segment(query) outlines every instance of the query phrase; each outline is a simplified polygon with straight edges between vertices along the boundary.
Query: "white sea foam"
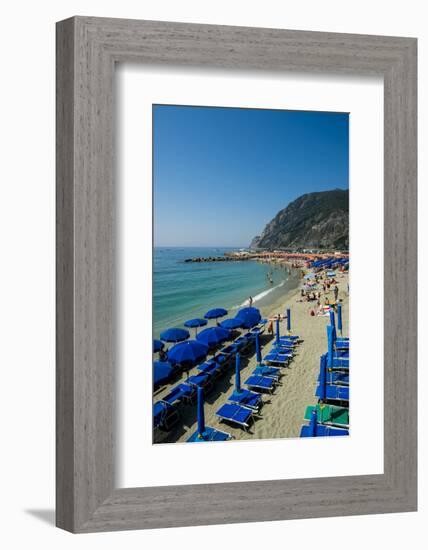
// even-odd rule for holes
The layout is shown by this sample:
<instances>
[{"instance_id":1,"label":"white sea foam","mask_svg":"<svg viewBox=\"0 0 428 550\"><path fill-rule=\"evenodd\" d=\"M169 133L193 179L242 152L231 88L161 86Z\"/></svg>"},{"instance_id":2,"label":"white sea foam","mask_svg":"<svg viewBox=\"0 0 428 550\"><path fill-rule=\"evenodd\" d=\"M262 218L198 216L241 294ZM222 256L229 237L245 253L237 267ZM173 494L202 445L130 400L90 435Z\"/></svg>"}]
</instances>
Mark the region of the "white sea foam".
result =
<instances>
[{"instance_id":1,"label":"white sea foam","mask_svg":"<svg viewBox=\"0 0 428 550\"><path fill-rule=\"evenodd\" d=\"M255 296L253 298L253 304L254 304L262 299L275 290L281 287L286 283L287 279L284 279L282 282L277 285L270 288L261 292ZM249 305L248 300L247 298L242 304L236 305L231 308L233 310L248 306Z\"/></svg>"}]
</instances>

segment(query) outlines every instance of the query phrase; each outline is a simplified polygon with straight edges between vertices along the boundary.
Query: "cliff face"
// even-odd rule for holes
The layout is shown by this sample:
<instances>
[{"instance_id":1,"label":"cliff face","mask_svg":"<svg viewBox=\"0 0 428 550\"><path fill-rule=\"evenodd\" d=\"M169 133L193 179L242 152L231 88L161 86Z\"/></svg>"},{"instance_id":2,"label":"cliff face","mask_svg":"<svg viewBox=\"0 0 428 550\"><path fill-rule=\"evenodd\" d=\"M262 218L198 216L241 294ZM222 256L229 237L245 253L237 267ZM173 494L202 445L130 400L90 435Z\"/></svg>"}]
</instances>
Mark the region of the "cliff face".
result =
<instances>
[{"instance_id":1,"label":"cliff face","mask_svg":"<svg viewBox=\"0 0 428 550\"><path fill-rule=\"evenodd\" d=\"M281 248L304 249L347 249L349 245L349 190L336 189L331 191L309 193L299 197L278 213L273 220L267 224L261 235L255 237L252 241L250 247L270 249Z\"/></svg>"}]
</instances>

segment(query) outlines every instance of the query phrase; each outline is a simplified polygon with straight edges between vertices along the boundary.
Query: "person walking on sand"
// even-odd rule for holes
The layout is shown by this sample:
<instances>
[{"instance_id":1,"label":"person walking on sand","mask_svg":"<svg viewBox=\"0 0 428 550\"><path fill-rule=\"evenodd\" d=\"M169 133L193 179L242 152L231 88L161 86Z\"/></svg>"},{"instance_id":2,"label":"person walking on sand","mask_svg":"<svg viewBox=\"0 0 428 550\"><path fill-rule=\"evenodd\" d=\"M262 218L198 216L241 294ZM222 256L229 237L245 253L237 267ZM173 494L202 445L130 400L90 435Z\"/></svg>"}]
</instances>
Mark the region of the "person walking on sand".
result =
<instances>
[{"instance_id":1,"label":"person walking on sand","mask_svg":"<svg viewBox=\"0 0 428 550\"><path fill-rule=\"evenodd\" d=\"M253 302L253 298L250 296L248 301L249 303L249 307L252 307Z\"/></svg>"},{"instance_id":2,"label":"person walking on sand","mask_svg":"<svg viewBox=\"0 0 428 550\"><path fill-rule=\"evenodd\" d=\"M337 284L334 288L334 296L336 303L338 299L339 290Z\"/></svg>"}]
</instances>

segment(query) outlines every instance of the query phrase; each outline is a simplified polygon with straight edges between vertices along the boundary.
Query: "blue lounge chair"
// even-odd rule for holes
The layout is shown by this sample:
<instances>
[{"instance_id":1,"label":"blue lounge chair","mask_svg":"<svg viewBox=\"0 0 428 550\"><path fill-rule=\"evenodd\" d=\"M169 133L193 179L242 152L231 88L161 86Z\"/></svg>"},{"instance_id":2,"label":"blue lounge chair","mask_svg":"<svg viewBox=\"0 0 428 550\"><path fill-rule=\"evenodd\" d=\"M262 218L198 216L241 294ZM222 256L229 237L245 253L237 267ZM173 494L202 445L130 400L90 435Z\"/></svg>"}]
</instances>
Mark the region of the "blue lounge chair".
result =
<instances>
[{"instance_id":1,"label":"blue lounge chair","mask_svg":"<svg viewBox=\"0 0 428 550\"><path fill-rule=\"evenodd\" d=\"M349 341L339 341L337 338L335 341L335 349L338 350L349 350L350 345Z\"/></svg>"},{"instance_id":2,"label":"blue lounge chair","mask_svg":"<svg viewBox=\"0 0 428 550\"><path fill-rule=\"evenodd\" d=\"M232 343L225 347L220 350L219 353L220 354L231 356L234 356L239 350L239 345L235 343Z\"/></svg>"},{"instance_id":3,"label":"blue lounge chair","mask_svg":"<svg viewBox=\"0 0 428 550\"><path fill-rule=\"evenodd\" d=\"M328 369L334 369L349 370L349 350L339 351L335 351L334 348L335 327L331 325L327 326L328 348L327 357Z\"/></svg>"},{"instance_id":4,"label":"blue lounge chair","mask_svg":"<svg viewBox=\"0 0 428 550\"><path fill-rule=\"evenodd\" d=\"M166 402L162 401L159 401L153 404L153 425L154 429L158 428L164 431L169 431L176 425L180 418L179 413L175 407Z\"/></svg>"},{"instance_id":5,"label":"blue lounge chair","mask_svg":"<svg viewBox=\"0 0 428 550\"><path fill-rule=\"evenodd\" d=\"M334 357L331 361L331 365L328 367L334 370L335 369L349 371L349 358L345 357Z\"/></svg>"},{"instance_id":6,"label":"blue lounge chair","mask_svg":"<svg viewBox=\"0 0 428 550\"><path fill-rule=\"evenodd\" d=\"M253 375L270 377L277 381L278 381L282 374L281 369L277 367L275 367L264 365L258 365L253 372Z\"/></svg>"},{"instance_id":7,"label":"blue lounge chair","mask_svg":"<svg viewBox=\"0 0 428 550\"><path fill-rule=\"evenodd\" d=\"M231 357L230 356L218 353L211 359L214 361L218 364L224 367L226 367L229 363L231 359Z\"/></svg>"},{"instance_id":8,"label":"blue lounge chair","mask_svg":"<svg viewBox=\"0 0 428 550\"><path fill-rule=\"evenodd\" d=\"M260 394L241 387L240 372L240 356L239 352L236 356L235 365L235 389L231 396L227 399L232 403L248 407L254 410L259 410L263 403L262 398Z\"/></svg>"},{"instance_id":9,"label":"blue lounge chair","mask_svg":"<svg viewBox=\"0 0 428 550\"><path fill-rule=\"evenodd\" d=\"M200 434L198 431L194 432L187 440L187 442L203 442L226 441L231 439L231 435L227 433L215 429L211 427L206 427L203 433Z\"/></svg>"},{"instance_id":10,"label":"blue lounge chair","mask_svg":"<svg viewBox=\"0 0 428 550\"><path fill-rule=\"evenodd\" d=\"M238 337L233 343L238 345L241 352L247 349L252 346L255 342L255 334L249 332L245 334Z\"/></svg>"},{"instance_id":11,"label":"blue lounge chair","mask_svg":"<svg viewBox=\"0 0 428 550\"><path fill-rule=\"evenodd\" d=\"M186 383L193 386L199 387L204 389L205 394L209 393L213 388L213 384L212 375L205 373L201 373L190 376L187 380Z\"/></svg>"},{"instance_id":12,"label":"blue lounge chair","mask_svg":"<svg viewBox=\"0 0 428 550\"><path fill-rule=\"evenodd\" d=\"M205 425L204 408L204 393L203 389L199 387L197 393L198 393L197 408L197 429L187 440L187 442L199 442L222 441L226 441L231 439L231 435L211 427Z\"/></svg>"},{"instance_id":13,"label":"blue lounge chair","mask_svg":"<svg viewBox=\"0 0 428 550\"><path fill-rule=\"evenodd\" d=\"M220 419L236 424L242 427L246 430L250 429L249 428L249 423L255 411L251 409L232 403L225 403L217 410L216 414Z\"/></svg>"},{"instance_id":14,"label":"blue lounge chair","mask_svg":"<svg viewBox=\"0 0 428 550\"><path fill-rule=\"evenodd\" d=\"M349 386L349 373L345 372L342 372L338 370L334 370L327 373L327 382L328 384ZM320 381L320 376L318 376L318 381Z\"/></svg>"},{"instance_id":15,"label":"blue lounge chair","mask_svg":"<svg viewBox=\"0 0 428 550\"><path fill-rule=\"evenodd\" d=\"M219 365L217 362L213 361L209 361L205 363L204 363L196 368L202 373L208 374L212 376L214 378L213 379L218 377L222 375L224 372L224 365Z\"/></svg>"},{"instance_id":16,"label":"blue lounge chair","mask_svg":"<svg viewBox=\"0 0 428 550\"><path fill-rule=\"evenodd\" d=\"M320 437L345 436L349 435L349 431L345 429L335 427L322 424L317 424L316 433L315 435L312 434L309 425L302 425L300 435L301 438L314 437Z\"/></svg>"},{"instance_id":17,"label":"blue lounge chair","mask_svg":"<svg viewBox=\"0 0 428 550\"><path fill-rule=\"evenodd\" d=\"M296 345L290 342L289 343L283 342L279 342L274 341L272 345L272 349L278 350L288 351L292 353L294 353L296 349Z\"/></svg>"},{"instance_id":18,"label":"blue lounge chair","mask_svg":"<svg viewBox=\"0 0 428 550\"><path fill-rule=\"evenodd\" d=\"M195 387L185 383L181 383L176 386L172 388L171 392L163 398L163 401L171 405L177 402L193 402L196 396L196 389Z\"/></svg>"},{"instance_id":19,"label":"blue lounge chair","mask_svg":"<svg viewBox=\"0 0 428 550\"><path fill-rule=\"evenodd\" d=\"M273 365L286 366L292 360L293 356L290 352L286 352L271 350L263 359L265 363Z\"/></svg>"},{"instance_id":20,"label":"blue lounge chair","mask_svg":"<svg viewBox=\"0 0 428 550\"><path fill-rule=\"evenodd\" d=\"M266 377L260 376L252 375L244 382L249 388L253 388L266 391L273 392L277 383L274 379Z\"/></svg>"},{"instance_id":21,"label":"blue lounge chair","mask_svg":"<svg viewBox=\"0 0 428 550\"><path fill-rule=\"evenodd\" d=\"M263 402L261 394L247 389L241 388L239 392L236 388L228 399L232 403L244 406L257 411L262 407Z\"/></svg>"},{"instance_id":22,"label":"blue lounge chair","mask_svg":"<svg viewBox=\"0 0 428 550\"><path fill-rule=\"evenodd\" d=\"M321 399L325 401L329 401L333 400L338 401L349 401L349 386L342 386L330 384L326 384L324 391L320 385L317 387L315 395Z\"/></svg>"},{"instance_id":23,"label":"blue lounge chair","mask_svg":"<svg viewBox=\"0 0 428 550\"><path fill-rule=\"evenodd\" d=\"M297 345L299 342L299 336L295 335L287 335L279 338L279 342L282 343L286 343L286 344L290 343L294 345Z\"/></svg>"},{"instance_id":24,"label":"blue lounge chair","mask_svg":"<svg viewBox=\"0 0 428 550\"><path fill-rule=\"evenodd\" d=\"M336 400L345 401L349 401L349 386L344 386L336 385L328 383L327 357L325 354L320 357L320 369L319 384L316 390L315 394L320 400L325 401L338 401Z\"/></svg>"},{"instance_id":25,"label":"blue lounge chair","mask_svg":"<svg viewBox=\"0 0 428 550\"><path fill-rule=\"evenodd\" d=\"M317 411L315 408L312 412L311 419L309 425L303 425L301 428L300 437L303 438L311 437L340 436L345 436L349 435L349 431L346 429L338 428L318 423L317 418Z\"/></svg>"}]
</instances>

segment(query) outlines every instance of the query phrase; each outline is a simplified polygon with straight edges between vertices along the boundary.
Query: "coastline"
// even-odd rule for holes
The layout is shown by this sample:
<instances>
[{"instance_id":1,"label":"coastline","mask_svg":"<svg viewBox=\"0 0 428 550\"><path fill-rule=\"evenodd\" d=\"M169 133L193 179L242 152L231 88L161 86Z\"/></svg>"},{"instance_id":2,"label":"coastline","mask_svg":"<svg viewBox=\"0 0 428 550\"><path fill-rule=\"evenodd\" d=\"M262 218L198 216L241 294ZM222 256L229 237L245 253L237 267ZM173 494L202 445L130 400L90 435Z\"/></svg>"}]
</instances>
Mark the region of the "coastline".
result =
<instances>
[{"instance_id":1,"label":"coastline","mask_svg":"<svg viewBox=\"0 0 428 550\"><path fill-rule=\"evenodd\" d=\"M273 395L264 394L265 403L261 412L262 417L255 420L248 432L229 424L221 423L215 413L222 404L226 403L235 383L235 373L233 367L224 377L217 381L215 390L205 397L205 424L232 434L236 440L245 440L299 437L300 428L302 424L306 407L316 403L315 392L319 367L319 356L327 350L326 327L328 323L328 316L310 316L310 309L316 310L316 302L300 302L300 284L296 288L287 291L272 304L259 307L263 317L268 318L279 313L284 314L287 308L291 308L292 333L298 335L304 341L298 346L296 355L289 368L283 368L281 383L276 389ZM196 405L182 407L182 420L179 427L168 434L163 443L184 442L196 428ZM343 324L343 334L348 336L349 299L347 287L349 274L345 272L337 275L337 285L339 289L339 298L344 307ZM243 384L256 366L255 352L249 356L241 359L241 380ZM273 337L265 333L261 338L262 356L266 355L273 342ZM153 400L157 401L169 392L169 386L155 393ZM326 296L332 298L333 294L332 290L322 294L322 302ZM285 323L281 322L280 335L285 334ZM197 369L193 368L189 374L197 373ZM182 375L180 381L185 381L186 375Z\"/></svg>"}]
</instances>

